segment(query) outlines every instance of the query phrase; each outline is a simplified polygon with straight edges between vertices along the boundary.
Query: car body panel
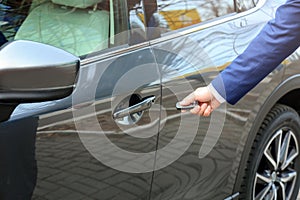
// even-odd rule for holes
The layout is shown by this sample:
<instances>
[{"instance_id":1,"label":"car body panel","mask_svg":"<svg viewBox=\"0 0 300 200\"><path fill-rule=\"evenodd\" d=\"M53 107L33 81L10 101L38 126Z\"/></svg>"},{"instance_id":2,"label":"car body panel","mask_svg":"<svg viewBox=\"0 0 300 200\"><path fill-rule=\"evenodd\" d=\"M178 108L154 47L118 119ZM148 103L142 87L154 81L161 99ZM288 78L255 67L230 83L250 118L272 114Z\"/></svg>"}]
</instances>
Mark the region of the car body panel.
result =
<instances>
[{"instance_id":1,"label":"car body panel","mask_svg":"<svg viewBox=\"0 0 300 200\"><path fill-rule=\"evenodd\" d=\"M265 3L261 9L254 8L246 14L241 13L242 17L232 16L224 16L222 24L213 22L198 27L194 27L194 31L180 31L173 39L164 41L162 37L158 42L152 41L155 56L162 72L162 108L167 114L162 114L158 151L162 150L180 133L177 129L186 121L196 121L200 124L196 136L191 125L184 127L186 137L195 137L191 145L181 157L165 168L155 171L153 182L152 199L223 199L239 191L234 189L237 175L250 130L257 115L265 100L280 83L284 72L284 63L275 70L235 106L222 107L219 112L209 118L201 118L190 116L185 119L178 111L174 110L175 104L197 87L205 86L239 54L243 51L268 20L270 20L278 4ZM176 93L174 88L181 84L186 84L191 86L190 90L183 87ZM204 148L211 150L204 157L198 156ZM222 128L222 133L218 135L218 125Z\"/></svg>"},{"instance_id":2,"label":"car body panel","mask_svg":"<svg viewBox=\"0 0 300 200\"><path fill-rule=\"evenodd\" d=\"M126 162L135 162L129 158L124 158L122 163L117 156L118 149L109 148L109 142L116 145L125 151L133 152L155 152L159 120L159 111L155 105L150 112L146 111L142 114L138 130L133 125L125 125L119 124L113 119L112 115L117 106L121 103L128 107L129 101L128 97L134 94L139 95L143 98L152 95L156 97L156 102L160 102L160 77L152 54L148 48L143 48L134 52L126 53L122 56L113 57L100 61L96 64L91 64L81 67L79 79L72 97L54 102L19 105L8 124L14 125L18 121L24 125L29 122L23 120L26 114L28 120L34 120L35 124L30 131L23 129L11 133L11 137L16 137L22 132L23 136L28 135L34 136L36 131L36 145L32 142L27 144L31 149L36 149L36 156L33 151L28 155L32 160L31 165L36 166L34 161L36 158L38 168L36 188L33 195L33 199L59 198L64 199L87 199L91 198L100 199L147 199L150 192L150 188L154 163L154 153L150 154L147 158L147 173L133 173L118 170L118 166L122 166ZM145 139L141 138L133 140L131 134L140 134L140 132L148 134L155 133L149 138ZM6 148L8 154L14 147L12 140ZM95 152L90 149L92 145L97 145L100 149ZM111 161L114 168L102 160L103 158ZM10 171L9 176L16 177L17 173ZM140 71L146 72L148 68L148 73L141 75ZM14 159L18 160L20 158L15 154ZM1 190L1 194L6 194L5 190ZM115 153L116 157L116 164L113 157ZM90 138L95 143L89 143ZM31 180L32 185L36 180ZM27 137L32 139L34 142L34 137ZM136 165L141 164L139 160ZM98 151L102 154L97 155Z\"/></svg>"},{"instance_id":3,"label":"car body panel","mask_svg":"<svg viewBox=\"0 0 300 200\"><path fill-rule=\"evenodd\" d=\"M244 131L244 137L242 137L241 142L239 148L239 155L240 159L235 162L240 166L238 168L240 172L245 168L246 162L251 148L248 144L252 144L259 129L265 117L270 110L276 103L280 102L295 108L298 111L298 104L293 101L297 99L298 90L300 81L299 72L299 60L297 59L299 56L299 48L281 64L278 68L262 81L265 87L256 87L249 93L259 97L257 101L257 106L254 107L250 116L249 114L248 121L249 121L246 125ZM243 177L242 178L241 173L237 175L235 183L234 191L238 191ZM277 72L281 72L276 76L279 76L277 79L282 81L278 84L270 84L270 80L269 77L275 76ZM237 105L239 106L239 102Z\"/></svg>"}]
</instances>

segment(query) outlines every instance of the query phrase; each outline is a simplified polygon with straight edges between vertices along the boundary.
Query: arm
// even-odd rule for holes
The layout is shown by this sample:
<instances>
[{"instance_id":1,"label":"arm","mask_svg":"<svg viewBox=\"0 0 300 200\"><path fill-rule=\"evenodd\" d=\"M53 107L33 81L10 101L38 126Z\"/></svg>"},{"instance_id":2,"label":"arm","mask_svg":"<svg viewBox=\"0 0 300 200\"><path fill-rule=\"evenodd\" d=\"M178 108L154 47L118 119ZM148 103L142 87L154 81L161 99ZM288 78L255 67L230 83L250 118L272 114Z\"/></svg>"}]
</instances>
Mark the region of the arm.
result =
<instances>
[{"instance_id":1,"label":"arm","mask_svg":"<svg viewBox=\"0 0 300 200\"><path fill-rule=\"evenodd\" d=\"M222 103L222 99L224 99L231 104L235 104L239 100L265 77L277 67L282 61L296 50L300 45L300 0L287 0L286 3L281 6L277 9L275 19L269 21L258 35L249 45L244 52L240 55L222 72L213 80L210 86L198 89L182 101L180 105L187 105L196 100L200 102L198 106L191 110L192 113L200 115L207 116ZM206 96L210 96L209 100Z\"/></svg>"},{"instance_id":2,"label":"arm","mask_svg":"<svg viewBox=\"0 0 300 200\"><path fill-rule=\"evenodd\" d=\"M298 48L300 44L300 0L286 0L288 1L277 9L275 19L271 20L267 24L253 41L249 45L246 50L233 61L231 65L226 68L221 74L212 81L212 85L220 94L223 97L231 104L235 104L239 100L265 77L277 67L281 62Z\"/></svg>"}]
</instances>

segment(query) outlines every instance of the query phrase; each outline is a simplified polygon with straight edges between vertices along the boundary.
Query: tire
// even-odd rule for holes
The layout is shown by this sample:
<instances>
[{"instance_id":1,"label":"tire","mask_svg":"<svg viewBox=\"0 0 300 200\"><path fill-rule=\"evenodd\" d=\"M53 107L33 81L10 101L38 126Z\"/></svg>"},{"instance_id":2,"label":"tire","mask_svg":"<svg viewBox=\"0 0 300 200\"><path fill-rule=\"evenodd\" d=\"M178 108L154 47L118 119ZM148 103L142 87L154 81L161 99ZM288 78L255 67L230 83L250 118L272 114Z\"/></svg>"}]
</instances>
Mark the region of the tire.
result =
<instances>
[{"instance_id":1,"label":"tire","mask_svg":"<svg viewBox=\"0 0 300 200\"><path fill-rule=\"evenodd\" d=\"M249 200L260 199L296 200L299 191L300 177L300 121L299 116L296 111L289 107L281 104L276 104L267 115L260 128L253 143L244 174L240 192L240 199L245 199Z\"/></svg>"}]
</instances>

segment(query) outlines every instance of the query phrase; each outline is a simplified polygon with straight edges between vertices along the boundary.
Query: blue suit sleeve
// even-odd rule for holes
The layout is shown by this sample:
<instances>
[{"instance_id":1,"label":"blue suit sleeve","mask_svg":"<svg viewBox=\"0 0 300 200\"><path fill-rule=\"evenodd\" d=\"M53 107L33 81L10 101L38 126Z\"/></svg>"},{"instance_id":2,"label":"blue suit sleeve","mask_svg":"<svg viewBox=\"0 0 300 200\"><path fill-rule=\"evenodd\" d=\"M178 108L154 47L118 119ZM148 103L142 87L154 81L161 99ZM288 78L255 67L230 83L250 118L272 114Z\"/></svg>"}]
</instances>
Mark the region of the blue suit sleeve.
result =
<instances>
[{"instance_id":1,"label":"blue suit sleeve","mask_svg":"<svg viewBox=\"0 0 300 200\"><path fill-rule=\"evenodd\" d=\"M240 55L223 71L212 81L212 85L227 102L234 105L237 102L248 92L254 87L265 77L277 67L282 61L296 50L300 45L300 0L287 0L286 3L281 6L277 9L275 19L269 21L258 35L249 45L244 52Z\"/></svg>"}]
</instances>

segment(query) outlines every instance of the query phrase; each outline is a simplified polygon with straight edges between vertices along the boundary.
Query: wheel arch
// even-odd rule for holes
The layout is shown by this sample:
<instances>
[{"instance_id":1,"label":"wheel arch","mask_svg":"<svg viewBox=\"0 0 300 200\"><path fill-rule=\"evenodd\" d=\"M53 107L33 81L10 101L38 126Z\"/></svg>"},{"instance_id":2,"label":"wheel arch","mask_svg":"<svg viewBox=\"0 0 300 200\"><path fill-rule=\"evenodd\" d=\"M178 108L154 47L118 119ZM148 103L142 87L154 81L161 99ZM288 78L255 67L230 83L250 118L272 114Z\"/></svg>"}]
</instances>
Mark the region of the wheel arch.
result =
<instances>
[{"instance_id":1,"label":"wheel arch","mask_svg":"<svg viewBox=\"0 0 300 200\"><path fill-rule=\"evenodd\" d=\"M257 116L254 121L251 129L246 140L246 144L253 144L254 140L259 129L263 121L269 112L276 103L287 105L296 110L300 116L300 102L296 97L300 97L300 74L296 75L292 76L287 79L277 86L276 88L266 100L262 106L257 114ZM252 145L245 145L244 151L243 151L239 166L235 184L233 193L239 192L243 179L244 173L243 173L246 167L249 154L251 150Z\"/></svg>"}]
</instances>

